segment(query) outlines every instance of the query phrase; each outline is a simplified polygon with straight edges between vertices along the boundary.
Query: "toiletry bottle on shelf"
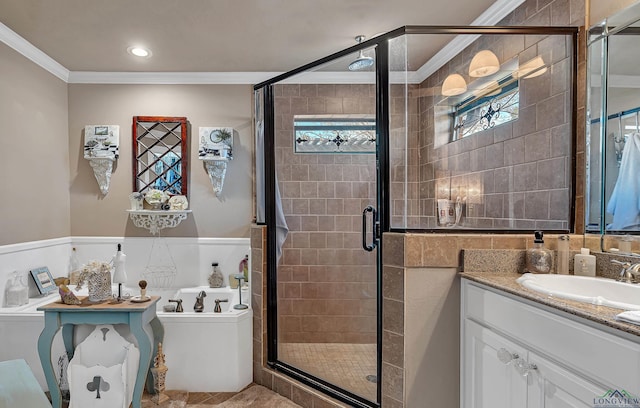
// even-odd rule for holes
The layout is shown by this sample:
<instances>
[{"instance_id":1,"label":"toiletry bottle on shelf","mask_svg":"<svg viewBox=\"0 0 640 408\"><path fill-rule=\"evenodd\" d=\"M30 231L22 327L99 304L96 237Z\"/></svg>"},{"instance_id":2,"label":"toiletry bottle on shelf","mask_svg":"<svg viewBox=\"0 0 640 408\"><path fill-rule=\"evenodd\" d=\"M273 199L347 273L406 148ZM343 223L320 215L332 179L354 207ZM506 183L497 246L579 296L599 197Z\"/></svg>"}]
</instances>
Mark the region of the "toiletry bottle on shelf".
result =
<instances>
[{"instance_id":1,"label":"toiletry bottle on shelf","mask_svg":"<svg viewBox=\"0 0 640 408\"><path fill-rule=\"evenodd\" d=\"M574 275L588 276L592 276L592 277L596 275L596 257L590 254L590 250L587 248L581 248L580 253L575 255L574 260Z\"/></svg>"},{"instance_id":2,"label":"toiletry bottle on shelf","mask_svg":"<svg viewBox=\"0 0 640 408\"><path fill-rule=\"evenodd\" d=\"M525 263L525 273L549 273L553 271L553 256L552 252L544 247L543 232L541 231L535 231L535 235L534 244L532 248L527 249Z\"/></svg>"},{"instance_id":3,"label":"toiletry bottle on shelf","mask_svg":"<svg viewBox=\"0 0 640 408\"><path fill-rule=\"evenodd\" d=\"M569 253L570 249L569 244L569 235L558 235L557 249L556 274L569 274Z\"/></svg>"},{"instance_id":4,"label":"toiletry bottle on shelf","mask_svg":"<svg viewBox=\"0 0 640 408\"><path fill-rule=\"evenodd\" d=\"M73 247L69 262L68 274L69 280L69 284L73 285L77 285L79 277L81 270L81 266L78 260L77 255L76 249L77 248Z\"/></svg>"},{"instance_id":5,"label":"toiletry bottle on shelf","mask_svg":"<svg viewBox=\"0 0 640 408\"><path fill-rule=\"evenodd\" d=\"M217 262L213 262L215 263L212 263L212 272L209 277L208 279L209 285L211 288L220 288L224 286L224 277L221 271Z\"/></svg>"}]
</instances>

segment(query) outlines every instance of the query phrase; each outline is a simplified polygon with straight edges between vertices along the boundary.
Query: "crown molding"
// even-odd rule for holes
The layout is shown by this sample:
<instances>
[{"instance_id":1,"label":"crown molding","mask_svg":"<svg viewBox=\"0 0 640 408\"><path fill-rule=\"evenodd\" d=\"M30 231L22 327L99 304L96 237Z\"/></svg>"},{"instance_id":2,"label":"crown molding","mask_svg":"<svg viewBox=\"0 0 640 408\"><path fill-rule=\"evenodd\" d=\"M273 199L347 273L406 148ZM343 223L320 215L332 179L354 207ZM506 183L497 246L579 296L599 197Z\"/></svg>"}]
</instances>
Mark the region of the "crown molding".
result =
<instances>
[{"instance_id":1,"label":"crown molding","mask_svg":"<svg viewBox=\"0 0 640 408\"><path fill-rule=\"evenodd\" d=\"M281 74L277 72L101 72L79 71L71 71L67 82L77 84L255 84Z\"/></svg>"},{"instance_id":2,"label":"crown molding","mask_svg":"<svg viewBox=\"0 0 640 408\"><path fill-rule=\"evenodd\" d=\"M17 34L4 24L0 23L0 40L8 46L63 81L68 82L70 71L63 66L22 37Z\"/></svg>"},{"instance_id":3,"label":"crown molding","mask_svg":"<svg viewBox=\"0 0 640 408\"><path fill-rule=\"evenodd\" d=\"M254 85L279 75L277 72L150 72L93 72L71 71L69 77L68 83L81 84L171 84L247 84ZM374 84L376 80L374 72L344 72L314 71L300 74L282 81L282 83L309 84ZM393 83L419 83L414 72L400 73L392 72L389 79Z\"/></svg>"},{"instance_id":4,"label":"crown molding","mask_svg":"<svg viewBox=\"0 0 640 408\"><path fill-rule=\"evenodd\" d=\"M421 83L454 57L475 41L481 35L467 35L463 36L458 36L439 51L428 61L416 71L416 80ZM524 2L524 0L498 0L493 4L471 23L471 26L491 26L498 23L518 6Z\"/></svg>"}]
</instances>

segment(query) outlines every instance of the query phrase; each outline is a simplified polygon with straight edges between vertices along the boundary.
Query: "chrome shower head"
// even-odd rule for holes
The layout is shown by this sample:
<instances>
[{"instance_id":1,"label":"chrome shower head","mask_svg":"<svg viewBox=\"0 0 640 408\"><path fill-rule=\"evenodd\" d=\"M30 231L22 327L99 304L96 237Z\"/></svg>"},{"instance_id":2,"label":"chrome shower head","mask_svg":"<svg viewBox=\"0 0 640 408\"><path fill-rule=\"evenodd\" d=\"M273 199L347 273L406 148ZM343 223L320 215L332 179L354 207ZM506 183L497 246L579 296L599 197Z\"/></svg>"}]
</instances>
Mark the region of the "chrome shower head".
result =
<instances>
[{"instance_id":1,"label":"chrome shower head","mask_svg":"<svg viewBox=\"0 0 640 408\"><path fill-rule=\"evenodd\" d=\"M358 56L354 61L349 64L348 69L351 71L355 71L364 69L369 67L374 64L374 59L371 57L365 56L363 50L360 50ZM359 35L354 38L358 44L365 40L365 35Z\"/></svg>"}]
</instances>

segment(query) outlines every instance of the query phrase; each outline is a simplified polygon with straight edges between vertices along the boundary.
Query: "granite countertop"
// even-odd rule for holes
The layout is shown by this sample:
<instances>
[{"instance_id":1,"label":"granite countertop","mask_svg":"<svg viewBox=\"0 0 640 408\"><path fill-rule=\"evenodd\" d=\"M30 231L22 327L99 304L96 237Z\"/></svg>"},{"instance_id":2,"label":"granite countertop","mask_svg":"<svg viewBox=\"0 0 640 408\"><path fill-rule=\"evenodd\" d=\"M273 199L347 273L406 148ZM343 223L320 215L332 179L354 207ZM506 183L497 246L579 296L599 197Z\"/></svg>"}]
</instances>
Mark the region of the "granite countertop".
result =
<instances>
[{"instance_id":1,"label":"granite countertop","mask_svg":"<svg viewBox=\"0 0 640 408\"><path fill-rule=\"evenodd\" d=\"M624 310L609 307L589 304L549 296L524 288L515 281L522 275L514 272L461 272L460 277L483 284L496 289L566 312L579 317L584 318L609 327L618 330L640 337L640 326L626 323L616 320L615 316Z\"/></svg>"}]
</instances>

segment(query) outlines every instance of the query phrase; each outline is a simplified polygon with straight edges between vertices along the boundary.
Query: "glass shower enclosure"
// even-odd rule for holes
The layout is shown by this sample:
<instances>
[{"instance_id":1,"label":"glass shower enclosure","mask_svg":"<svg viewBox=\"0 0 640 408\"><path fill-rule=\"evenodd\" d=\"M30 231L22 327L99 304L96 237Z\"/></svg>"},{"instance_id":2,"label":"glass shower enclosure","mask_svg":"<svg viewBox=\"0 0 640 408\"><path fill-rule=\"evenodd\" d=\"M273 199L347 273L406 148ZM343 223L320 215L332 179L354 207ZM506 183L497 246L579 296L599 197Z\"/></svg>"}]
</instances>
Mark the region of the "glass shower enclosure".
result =
<instances>
[{"instance_id":1,"label":"glass shower enclosure","mask_svg":"<svg viewBox=\"0 0 640 408\"><path fill-rule=\"evenodd\" d=\"M383 319L383 278L382 237L383 232L433 232L505 230L525 230L537 227L566 232L571 228L573 138L575 134L575 28L479 27L440 27L406 26L377 37L264 82L255 86L257 223L267 225L267 333L268 363L271 367L355 407L378 407L382 401ZM492 72L473 77L467 70L474 55L490 49L497 60ZM513 159L504 152L509 142L526 144L545 143L540 149L529 148L529 157ZM449 79L457 70L465 88L452 86ZM536 180L535 192L524 192L520 183ZM526 214L525 195L535 204L528 210L542 212Z\"/></svg>"}]
</instances>

